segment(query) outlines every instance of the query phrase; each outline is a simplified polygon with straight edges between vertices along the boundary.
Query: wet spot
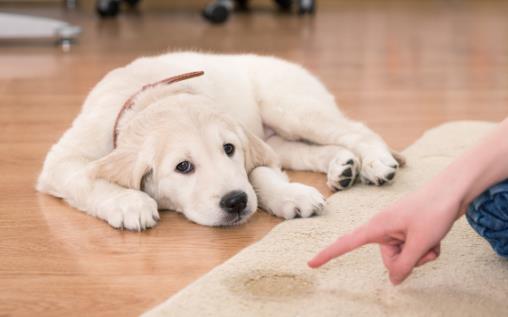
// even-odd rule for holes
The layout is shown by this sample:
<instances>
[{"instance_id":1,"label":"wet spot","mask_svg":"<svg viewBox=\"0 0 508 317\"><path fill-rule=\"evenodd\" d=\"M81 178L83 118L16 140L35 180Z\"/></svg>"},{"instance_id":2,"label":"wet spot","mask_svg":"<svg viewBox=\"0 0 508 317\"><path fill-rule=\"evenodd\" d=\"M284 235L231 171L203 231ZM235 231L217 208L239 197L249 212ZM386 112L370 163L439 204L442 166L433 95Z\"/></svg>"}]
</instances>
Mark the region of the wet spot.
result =
<instances>
[{"instance_id":1,"label":"wet spot","mask_svg":"<svg viewBox=\"0 0 508 317\"><path fill-rule=\"evenodd\" d=\"M265 300L275 300L293 298L299 298L312 293L315 289L315 282L308 276L291 273L275 271L254 271L247 274L228 279L227 283L233 293Z\"/></svg>"}]
</instances>

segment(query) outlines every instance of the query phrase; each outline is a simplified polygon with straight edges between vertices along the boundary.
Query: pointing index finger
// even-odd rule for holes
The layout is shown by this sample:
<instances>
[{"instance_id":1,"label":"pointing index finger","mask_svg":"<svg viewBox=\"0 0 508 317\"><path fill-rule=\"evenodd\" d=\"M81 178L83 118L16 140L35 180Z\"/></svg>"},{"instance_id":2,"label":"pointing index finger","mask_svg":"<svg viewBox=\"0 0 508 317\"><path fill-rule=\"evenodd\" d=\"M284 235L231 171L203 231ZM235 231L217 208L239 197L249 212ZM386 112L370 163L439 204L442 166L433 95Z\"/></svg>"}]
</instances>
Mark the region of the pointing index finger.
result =
<instances>
[{"instance_id":1,"label":"pointing index finger","mask_svg":"<svg viewBox=\"0 0 508 317\"><path fill-rule=\"evenodd\" d=\"M336 257L343 255L362 246L376 241L380 232L374 232L372 227L367 225L363 225L352 232L342 236L333 243L320 252L312 259L308 263L309 267L315 268L319 267Z\"/></svg>"}]
</instances>

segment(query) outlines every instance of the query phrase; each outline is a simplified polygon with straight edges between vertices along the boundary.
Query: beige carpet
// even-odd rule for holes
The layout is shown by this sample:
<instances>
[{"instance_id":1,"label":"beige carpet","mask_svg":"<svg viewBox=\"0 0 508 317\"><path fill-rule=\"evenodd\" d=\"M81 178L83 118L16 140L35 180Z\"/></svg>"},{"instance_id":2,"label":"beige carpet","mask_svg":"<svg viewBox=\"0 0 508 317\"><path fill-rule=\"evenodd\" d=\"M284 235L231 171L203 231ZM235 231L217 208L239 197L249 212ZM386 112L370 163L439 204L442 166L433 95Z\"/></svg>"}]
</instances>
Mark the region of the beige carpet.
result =
<instances>
[{"instance_id":1,"label":"beige carpet","mask_svg":"<svg viewBox=\"0 0 508 317\"><path fill-rule=\"evenodd\" d=\"M443 125L431 130L404 152L409 164L401 171L394 185L379 188L361 185L329 197L326 215L309 219L298 219L284 222L276 227L261 241L245 249L143 316L313 316L508 316L508 261L496 256L485 241L476 235L464 219L458 221L442 245L442 254L439 260L417 269L409 279L399 287L394 287L389 284L377 247L370 245L334 261L317 270L310 270L305 263L318 250L334 240L340 234L345 233L366 220L380 208L417 187L447 165L451 160L493 127L492 123L478 122L456 122Z\"/></svg>"}]
</instances>

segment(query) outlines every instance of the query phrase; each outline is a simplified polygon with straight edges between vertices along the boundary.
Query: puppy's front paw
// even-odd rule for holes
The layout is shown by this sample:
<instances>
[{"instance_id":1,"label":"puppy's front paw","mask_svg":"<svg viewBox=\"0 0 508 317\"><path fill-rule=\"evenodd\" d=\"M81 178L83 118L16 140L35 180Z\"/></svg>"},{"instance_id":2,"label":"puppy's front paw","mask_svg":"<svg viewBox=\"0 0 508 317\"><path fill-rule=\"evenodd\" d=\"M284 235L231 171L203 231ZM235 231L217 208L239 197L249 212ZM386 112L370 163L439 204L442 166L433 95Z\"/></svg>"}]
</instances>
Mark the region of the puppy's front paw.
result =
<instances>
[{"instance_id":1,"label":"puppy's front paw","mask_svg":"<svg viewBox=\"0 0 508 317\"><path fill-rule=\"evenodd\" d=\"M398 169L399 165L395 159L393 158L391 154L387 153L379 156L369 156L362 158L362 164L360 174L361 181L366 184L380 186L386 183L391 182L394 178Z\"/></svg>"},{"instance_id":2,"label":"puppy's front paw","mask_svg":"<svg viewBox=\"0 0 508 317\"><path fill-rule=\"evenodd\" d=\"M358 160L354 154L348 151L344 151L339 153L330 163L328 168L327 177L327 185L330 189L334 191L338 191L343 190L350 187L354 184L359 173L359 167L360 165Z\"/></svg>"},{"instance_id":3,"label":"puppy's front paw","mask_svg":"<svg viewBox=\"0 0 508 317\"><path fill-rule=\"evenodd\" d=\"M276 198L280 200L272 210L274 215L287 219L291 219L299 216L303 218L309 217L315 214L320 214L323 209L326 201L319 191L312 187L297 183L289 183L280 193L280 197Z\"/></svg>"},{"instance_id":4,"label":"puppy's front paw","mask_svg":"<svg viewBox=\"0 0 508 317\"><path fill-rule=\"evenodd\" d=\"M113 199L105 203L101 209L101 218L105 219L113 228L124 228L129 230L140 231L154 226L159 219L157 204L154 200L145 193L138 191L129 189Z\"/></svg>"}]
</instances>

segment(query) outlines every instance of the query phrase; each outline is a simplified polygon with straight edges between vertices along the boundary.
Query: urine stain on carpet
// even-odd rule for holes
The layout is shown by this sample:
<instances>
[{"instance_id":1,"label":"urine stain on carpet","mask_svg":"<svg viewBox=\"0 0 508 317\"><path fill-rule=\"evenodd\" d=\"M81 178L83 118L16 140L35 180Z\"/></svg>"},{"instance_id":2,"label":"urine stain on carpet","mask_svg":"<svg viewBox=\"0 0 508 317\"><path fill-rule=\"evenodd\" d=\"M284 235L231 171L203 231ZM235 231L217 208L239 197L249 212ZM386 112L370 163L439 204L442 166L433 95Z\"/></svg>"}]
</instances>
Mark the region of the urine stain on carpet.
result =
<instances>
[{"instance_id":1,"label":"urine stain on carpet","mask_svg":"<svg viewBox=\"0 0 508 317\"><path fill-rule=\"evenodd\" d=\"M232 292L252 298L257 298L265 300L277 300L290 298L295 299L305 296L311 293L315 290L315 282L308 276L285 272L266 270L256 270L230 279L226 282Z\"/></svg>"}]
</instances>

